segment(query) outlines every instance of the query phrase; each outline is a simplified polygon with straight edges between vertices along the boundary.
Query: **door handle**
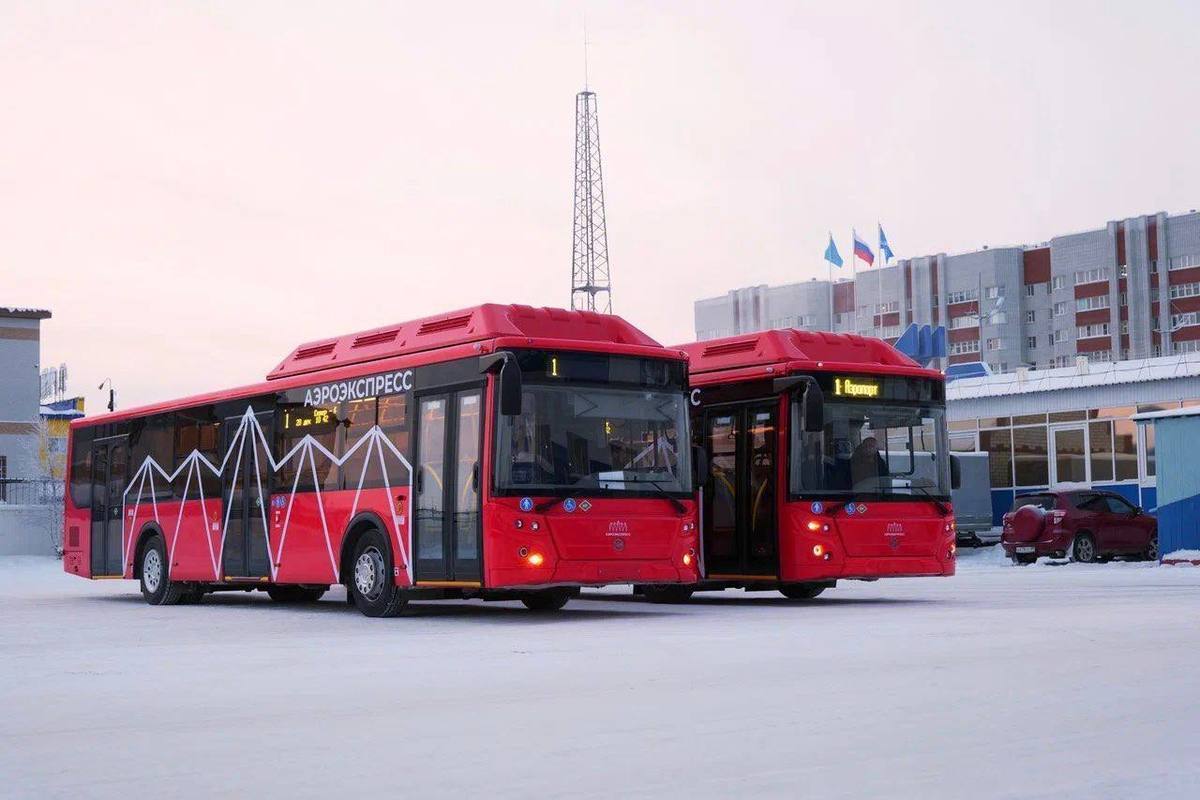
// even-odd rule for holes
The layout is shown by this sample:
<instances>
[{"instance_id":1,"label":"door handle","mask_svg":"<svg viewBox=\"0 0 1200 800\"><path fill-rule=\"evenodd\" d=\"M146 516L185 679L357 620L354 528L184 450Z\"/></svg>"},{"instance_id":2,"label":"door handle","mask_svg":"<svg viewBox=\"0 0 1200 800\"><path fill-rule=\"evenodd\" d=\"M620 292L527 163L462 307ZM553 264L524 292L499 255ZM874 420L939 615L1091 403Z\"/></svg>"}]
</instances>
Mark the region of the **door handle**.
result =
<instances>
[{"instance_id":1,"label":"door handle","mask_svg":"<svg viewBox=\"0 0 1200 800\"><path fill-rule=\"evenodd\" d=\"M418 469L416 476L416 490L418 494L423 493L423 484L424 466Z\"/></svg>"},{"instance_id":2,"label":"door handle","mask_svg":"<svg viewBox=\"0 0 1200 800\"><path fill-rule=\"evenodd\" d=\"M480 472L480 467L479 462L474 462L472 470L472 488L477 494L479 490Z\"/></svg>"}]
</instances>

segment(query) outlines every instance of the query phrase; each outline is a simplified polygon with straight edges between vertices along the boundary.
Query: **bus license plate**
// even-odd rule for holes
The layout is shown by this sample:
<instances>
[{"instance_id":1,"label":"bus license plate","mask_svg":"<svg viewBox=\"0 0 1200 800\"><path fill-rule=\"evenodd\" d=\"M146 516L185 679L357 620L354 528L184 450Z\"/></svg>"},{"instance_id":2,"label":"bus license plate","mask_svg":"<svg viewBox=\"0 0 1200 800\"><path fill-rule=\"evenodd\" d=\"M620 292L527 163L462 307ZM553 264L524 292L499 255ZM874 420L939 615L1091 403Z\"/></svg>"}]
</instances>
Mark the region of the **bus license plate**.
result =
<instances>
[{"instance_id":1,"label":"bus license plate","mask_svg":"<svg viewBox=\"0 0 1200 800\"><path fill-rule=\"evenodd\" d=\"M1031 546L1019 546L1015 548L1016 553L1021 554L1030 554L1035 552L1035 547Z\"/></svg>"}]
</instances>

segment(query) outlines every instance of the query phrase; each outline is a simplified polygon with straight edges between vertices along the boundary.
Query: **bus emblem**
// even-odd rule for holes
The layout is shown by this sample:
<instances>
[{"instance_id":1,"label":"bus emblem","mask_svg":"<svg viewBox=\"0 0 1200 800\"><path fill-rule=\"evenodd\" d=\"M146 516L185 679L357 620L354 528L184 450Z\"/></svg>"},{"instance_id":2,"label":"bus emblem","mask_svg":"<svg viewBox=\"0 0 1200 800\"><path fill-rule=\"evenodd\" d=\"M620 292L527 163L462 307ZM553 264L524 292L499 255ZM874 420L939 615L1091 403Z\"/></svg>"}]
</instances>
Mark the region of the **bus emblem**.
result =
<instances>
[{"instance_id":1,"label":"bus emblem","mask_svg":"<svg viewBox=\"0 0 1200 800\"><path fill-rule=\"evenodd\" d=\"M526 512L530 512L533 508L533 503L532 498L528 497L523 497L520 501L519 506L521 511Z\"/></svg>"},{"instance_id":2,"label":"bus emblem","mask_svg":"<svg viewBox=\"0 0 1200 800\"><path fill-rule=\"evenodd\" d=\"M576 501L572 498L568 498L564 500L563 505L564 510L568 513L573 513L576 508Z\"/></svg>"},{"instance_id":3,"label":"bus emblem","mask_svg":"<svg viewBox=\"0 0 1200 800\"><path fill-rule=\"evenodd\" d=\"M884 535L887 540L890 547L894 550L898 549L901 537L905 535L904 529L902 523L898 521L893 521L888 523L885 530Z\"/></svg>"},{"instance_id":4,"label":"bus emblem","mask_svg":"<svg viewBox=\"0 0 1200 800\"><path fill-rule=\"evenodd\" d=\"M609 522L607 536L620 537L628 536L630 532L627 522L620 520L614 520L614 521Z\"/></svg>"},{"instance_id":5,"label":"bus emblem","mask_svg":"<svg viewBox=\"0 0 1200 800\"><path fill-rule=\"evenodd\" d=\"M622 551L625 545L623 539L618 538L613 540L613 544L614 550L618 551Z\"/></svg>"},{"instance_id":6,"label":"bus emblem","mask_svg":"<svg viewBox=\"0 0 1200 800\"><path fill-rule=\"evenodd\" d=\"M824 509L823 503L819 501L814 501L810 507L812 513L817 514L821 514Z\"/></svg>"}]
</instances>

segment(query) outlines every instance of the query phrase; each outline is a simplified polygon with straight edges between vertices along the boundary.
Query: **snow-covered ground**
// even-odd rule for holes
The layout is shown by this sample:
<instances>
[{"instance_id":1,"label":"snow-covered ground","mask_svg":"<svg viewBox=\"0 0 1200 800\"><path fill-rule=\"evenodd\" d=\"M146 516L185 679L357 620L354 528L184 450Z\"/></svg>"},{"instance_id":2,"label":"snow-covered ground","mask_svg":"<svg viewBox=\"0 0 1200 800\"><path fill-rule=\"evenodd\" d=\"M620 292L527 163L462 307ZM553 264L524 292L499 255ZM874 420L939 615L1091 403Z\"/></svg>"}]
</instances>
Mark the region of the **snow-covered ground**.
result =
<instances>
[{"instance_id":1,"label":"snow-covered ground","mask_svg":"<svg viewBox=\"0 0 1200 800\"><path fill-rule=\"evenodd\" d=\"M89 582L64 576L50 559L0 559L0 797L284 796L551 796L1037 798L1200 797L1200 568L1128 564L1012 567L991 549L963 553L956 578L847 583L810 604L796 604L773 593L707 595L686 606L648 606L617 590L588 593L558 616L534 616L515 603L419 603L398 620L368 620L342 603L342 592L308 609L274 605L263 596L221 595L195 607L152 608L144 605L133 582Z\"/></svg>"}]
</instances>

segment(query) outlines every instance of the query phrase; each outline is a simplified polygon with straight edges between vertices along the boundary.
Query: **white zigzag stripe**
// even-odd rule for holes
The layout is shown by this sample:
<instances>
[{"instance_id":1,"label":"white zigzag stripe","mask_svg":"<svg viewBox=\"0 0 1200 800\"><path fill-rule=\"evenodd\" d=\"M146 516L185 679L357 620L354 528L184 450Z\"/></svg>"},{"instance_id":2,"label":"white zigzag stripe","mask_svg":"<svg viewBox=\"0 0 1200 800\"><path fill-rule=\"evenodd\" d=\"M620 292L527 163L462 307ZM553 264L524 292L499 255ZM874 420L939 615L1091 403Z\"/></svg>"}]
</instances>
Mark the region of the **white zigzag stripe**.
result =
<instances>
[{"instance_id":1,"label":"white zigzag stripe","mask_svg":"<svg viewBox=\"0 0 1200 800\"><path fill-rule=\"evenodd\" d=\"M194 474L198 489L214 580L219 580L231 509L228 503L221 531L219 550L214 552L200 470L202 465L218 478L223 475L231 455L237 450L232 475L239 474L247 434L251 435L257 488L272 581L276 579L280 568L300 475L306 459L311 473L334 584L338 579L338 570L322 497L323 491L317 478L314 450L340 467L363 446L367 448L349 517L353 518L357 510L372 452L377 454L385 489L390 499L391 486L384 457L385 447L402 463L408 473L407 541L400 534L400 519L392 502L388 504L410 586L414 581L413 566L408 555L412 549L412 502L413 471L410 463L378 425L371 427L340 459L309 434L305 436L276 462L252 407L248 406L218 468L198 450L193 450L170 474L151 456L146 457L122 494L122 537L123 565L129 565L135 536L132 527L127 536L125 531L127 498L137 484L136 496L133 502L133 519L135 523L148 482L153 518L161 528L154 481L155 472L170 485L186 469L187 475L183 499L173 532L168 557L168 574L181 527L183 511ZM272 553L259 454L260 446L273 475L298 455L298 463L277 550Z\"/></svg>"}]
</instances>

